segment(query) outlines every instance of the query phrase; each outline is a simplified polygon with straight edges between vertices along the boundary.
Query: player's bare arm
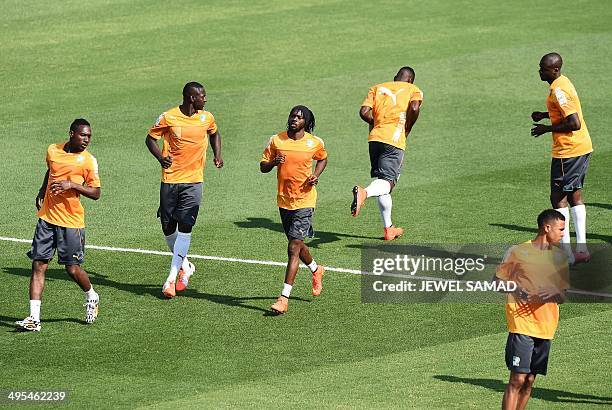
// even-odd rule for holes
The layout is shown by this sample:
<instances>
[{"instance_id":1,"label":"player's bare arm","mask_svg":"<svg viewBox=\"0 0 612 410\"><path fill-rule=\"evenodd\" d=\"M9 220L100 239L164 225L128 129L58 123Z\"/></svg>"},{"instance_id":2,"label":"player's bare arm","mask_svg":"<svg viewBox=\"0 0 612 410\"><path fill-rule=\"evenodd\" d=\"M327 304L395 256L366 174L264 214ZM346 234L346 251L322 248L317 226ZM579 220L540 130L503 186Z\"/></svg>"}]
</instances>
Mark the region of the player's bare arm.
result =
<instances>
[{"instance_id":1,"label":"player's bare arm","mask_svg":"<svg viewBox=\"0 0 612 410\"><path fill-rule=\"evenodd\" d=\"M36 197L35 204L38 211L42 206L48 183L49 174L49 170L48 169L43 180L43 182Z\"/></svg>"},{"instance_id":2,"label":"player's bare arm","mask_svg":"<svg viewBox=\"0 0 612 410\"><path fill-rule=\"evenodd\" d=\"M209 135L210 145L213 151L214 158L213 162L216 168L222 168L224 164L223 160L221 156L221 138L220 134L217 130L215 133Z\"/></svg>"},{"instance_id":3,"label":"player's bare arm","mask_svg":"<svg viewBox=\"0 0 612 410\"><path fill-rule=\"evenodd\" d=\"M372 108L373 107L363 106L360 109L359 114L362 120L370 125L374 125L374 120Z\"/></svg>"},{"instance_id":4,"label":"player's bare arm","mask_svg":"<svg viewBox=\"0 0 612 410\"><path fill-rule=\"evenodd\" d=\"M148 134L145 141L147 147L152 155L157 159L161 166L165 169L169 168L172 164L172 157L170 156L163 157L162 153L155 139Z\"/></svg>"},{"instance_id":5,"label":"player's bare arm","mask_svg":"<svg viewBox=\"0 0 612 410\"><path fill-rule=\"evenodd\" d=\"M547 112L542 112L534 111L531 115L531 117L534 122L538 122L542 120L543 119L549 118L549 113Z\"/></svg>"},{"instance_id":6,"label":"player's bare arm","mask_svg":"<svg viewBox=\"0 0 612 410\"><path fill-rule=\"evenodd\" d=\"M554 302L559 304L564 303L565 299L565 291L561 290L554 286L548 286L546 287L540 287L535 295L534 299L543 303L550 302Z\"/></svg>"},{"instance_id":7,"label":"player's bare arm","mask_svg":"<svg viewBox=\"0 0 612 410\"><path fill-rule=\"evenodd\" d=\"M326 159L318 160L317 162L313 174L307 179L307 183L310 185L317 185L318 183L319 178L322 173L327 165L328 161L327 157Z\"/></svg>"},{"instance_id":8,"label":"player's bare arm","mask_svg":"<svg viewBox=\"0 0 612 410\"><path fill-rule=\"evenodd\" d=\"M418 118L420 111L421 101L411 101L407 109L406 113L406 117L405 130L407 136L410 133L412 128L416 122Z\"/></svg>"},{"instance_id":9,"label":"player's bare arm","mask_svg":"<svg viewBox=\"0 0 612 410\"><path fill-rule=\"evenodd\" d=\"M283 154L277 154L275 158L273 160L269 161L264 161L260 162L260 171L263 173L267 173L271 171L274 167L284 163L285 159L285 155Z\"/></svg>"},{"instance_id":10,"label":"player's bare arm","mask_svg":"<svg viewBox=\"0 0 612 410\"><path fill-rule=\"evenodd\" d=\"M581 128L581 124L580 119L578 113L573 113L565 118L557 124L553 125L537 124L534 123L534 128L531 129L531 136L537 137L545 133L550 132L567 132L576 131Z\"/></svg>"},{"instance_id":11,"label":"player's bare arm","mask_svg":"<svg viewBox=\"0 0 612 410\"><path fill-rule=\"evenodd\" d=\"M100 198L101 193L101 189L98 187L91 187L75 183L69 180L59 180L51 183L50 187L52 195L57 195L72 189L84 196L90 199L97 200Z\"/></svg>"}]
</instances>

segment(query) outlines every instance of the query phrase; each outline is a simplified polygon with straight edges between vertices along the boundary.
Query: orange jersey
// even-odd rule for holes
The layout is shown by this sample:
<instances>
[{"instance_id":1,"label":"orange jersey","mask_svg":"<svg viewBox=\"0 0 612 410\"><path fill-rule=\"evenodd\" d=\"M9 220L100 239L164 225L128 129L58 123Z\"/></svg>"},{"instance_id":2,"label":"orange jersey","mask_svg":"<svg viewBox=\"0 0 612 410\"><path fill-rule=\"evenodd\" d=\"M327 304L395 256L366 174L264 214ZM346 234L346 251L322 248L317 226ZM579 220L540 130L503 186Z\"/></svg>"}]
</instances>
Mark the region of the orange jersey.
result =
<instances>
[{"instance_id":1,"label":"orange jersey","mask_svg":"<svg viewBox=\"0 0 612 410\"><path fill-rule=\"evenodd\" d=\"M162 153L164 157L171 155L173 164L167 169L162 169L162 183L194 183L203 182L204 167L209 134L214 134L218 129L213 115L209 112L202 110L189 117L183 114L178 106L161 114L156 124L149 130L148 134L157 140L164 137Z\"/></svg>"},{"instance_id":2,"label":"orange jersey","mask_svg":"<svg viewBox=\"0 0 612 410\"><path fill-rule=\"evenodd\" d=\"M423 101L423 94L421 90L413 84L407 82L391 81L371 87L367 96L361 106L371 107L373 112L374 121L374 125L369 134L368 141L377 141L392 145L403 150L406 148L406 136L405 132L406 112L411 101Z\"/></svg>"},{"instance_id":3,"label":"orange jersey","mask_svg":"<svg viewBox=\"0 0 612 410\"><path fill-rule=\"evenodd\" d=\"M66 143L49 145L47 152L46 160L49 171L49 177L42 207L37 214L40 218L53 225L70 228L85 228L84 209L80 201L80 195L72 188L60 194L52 194L50 188L52 182L59 180L69 180L75 184L86 185L90 187L101 187L98 172L98 165L95 157L85 150L79 153L68 153L63 150Z\"/></svg>"},{"instance_id":4,"label":"orange jersey","mask_svg":"<svg viewBox=\"0 0 612 410\"><path fill-rule=\"evenodd\" d=\"M306 183L307 179L312 173L313 160L322 160L328 157L323 141L319 138L306 132L300 140L294 140L288 137L287 132L282 132L270 138L269 144L264 151L261 161L269 162L275 158L277 154L285 154L285 162L277 166L277 174L278 186L277 201L278 207L290 210L305 208L316 208L317 193L315 186Z\"/></svg>"},{"instance_id":5,"label":"orange jersey","mask_svg":"<svg viewBox=\"0 0 612 410\"><path fill-rule=\"evenodd\" d=\"M541 250L533 246L531 240L522 244L512 247L507 253L502 263L498 266L496 275L499 279L507 281L514 281L519 287L525 289L528 293L536 292L539 288L552 286L563 291L569 287L569 269L566 255L561 249L554 247L549 250ZM522 334L543 339L552 339L557 328L559 317L559 311L558 304L554 302L539 303L516 300L512 294L507 294L506 317L509 332Z\"/></svg>"},{"instance_id":6,"label":"orange jersey","mask_svg":"<svg viewBox=\"0 0 612 410\"><path fill-rule=\"evenodd\" d=\"M580 120L581 126L580 130L563 133L553 132L552 158L567 158L581 156L593 151L591 139L582 113L580 101L573 85L567 77L560 75L550 86L550 91L546 101L547 108L552 125L560 123L563 119L572 114L577 113Z\"/></svg>"}]
</instances>

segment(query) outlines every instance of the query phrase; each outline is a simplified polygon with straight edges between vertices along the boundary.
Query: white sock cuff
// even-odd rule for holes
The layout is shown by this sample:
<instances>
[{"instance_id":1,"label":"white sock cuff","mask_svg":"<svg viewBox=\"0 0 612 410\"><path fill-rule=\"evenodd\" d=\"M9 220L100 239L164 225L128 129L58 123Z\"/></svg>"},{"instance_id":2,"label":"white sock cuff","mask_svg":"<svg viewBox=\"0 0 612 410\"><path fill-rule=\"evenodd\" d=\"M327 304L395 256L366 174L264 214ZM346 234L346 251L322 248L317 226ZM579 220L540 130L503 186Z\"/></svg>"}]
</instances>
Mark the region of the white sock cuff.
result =
<instances>
[{"instance_id":1,"label":"white sock cuff","mask_svg":"<svg viewBox=\"0 0 612 410\"><path fill-rule=\"evenodd\" d=\"M318 265L314 259L313 259L311 263L307 265L310 270L310 271L314 273L317 270L318 266Z\"/></svg>"},{"instance_id":2,"label":"white sock cuff","mask_svg":"<svg viewBox=\"0 0 612 410\"><path fill-rule=\"evenodd\" d=\"M292 287L293 286L286 283L284 283L282 293L281 291L281 296L283 296L287 298L289 298L291 293Z\"/></svg>"},{"instance_id":3,"label":"white sock cuff","mask_svg":"<svg viewBox=\"0 0 612 410\"><path fill-rule=\"evenodd\" d=\"M391 189L391 185L388 181L381 179L375 179L365 188L367 197L378 196L389 194Z\"/></svg>"}]
</instances>

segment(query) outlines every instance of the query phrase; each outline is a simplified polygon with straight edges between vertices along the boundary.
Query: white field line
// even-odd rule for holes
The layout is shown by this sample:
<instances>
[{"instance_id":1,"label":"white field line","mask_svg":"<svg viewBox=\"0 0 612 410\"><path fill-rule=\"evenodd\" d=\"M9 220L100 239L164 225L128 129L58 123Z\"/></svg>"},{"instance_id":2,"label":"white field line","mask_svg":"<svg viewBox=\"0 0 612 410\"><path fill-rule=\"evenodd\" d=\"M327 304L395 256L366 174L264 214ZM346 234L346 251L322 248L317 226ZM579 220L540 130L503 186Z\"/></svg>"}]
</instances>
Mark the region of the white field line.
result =
<instances>
[{"instance_id":1,"label":"white field line","mask_svg":"<svg viewBox=\"0 0 612 410\"><path fill-rule=\"evenodd\" d=\"M204 255L188 254L189 258L227 262L286 267L287 263L274 261L234 258ZM165 256L173 256L169 251L159 251L136 248L124 248L94 245L86 245L87 249L103 250L117 252L135 253ZM439 278L424 276L393 274L386 274L386 276L409 279L438 281L442 282L454 280L453 279ZM373 273L365 271L353 269L340 268L325 266L325 270L334 272L349 273L359 275L373 275ZM567 292L584 295L612 298L612 294L568 289ZM0 241L23 243L31 244L31 240L17 238L5 237L0 236ZM302 263L299 267L306 268Z\"/></svg>"}]
</instances>

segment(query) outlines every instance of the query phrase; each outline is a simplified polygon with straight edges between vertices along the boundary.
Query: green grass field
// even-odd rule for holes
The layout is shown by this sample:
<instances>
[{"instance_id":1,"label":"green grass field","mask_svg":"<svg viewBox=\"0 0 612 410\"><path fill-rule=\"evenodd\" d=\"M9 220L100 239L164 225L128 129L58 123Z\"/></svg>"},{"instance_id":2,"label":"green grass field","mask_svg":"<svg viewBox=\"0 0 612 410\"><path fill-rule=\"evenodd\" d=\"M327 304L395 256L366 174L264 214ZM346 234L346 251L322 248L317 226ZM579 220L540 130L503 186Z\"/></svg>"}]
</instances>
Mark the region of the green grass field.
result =
<instances>
[{"instance_id":1,"label":"green grass field","mask_svg":"<svg viewBox=\"0 0 612 410\"><path fill-rule=\"evenodd\" d=\"M275 201L276 177L259 173L258 162L269 136L283 129L291 106L305 103L316 113L316 134L325 140L330 162L320 181L315 227L319 235L311 244L316 261L331 266L359 270L362 245L381 242L380 215L373 200L356 220L349 213L351 186L370 181L365 125L357 113L370 85L390 80L401 65L413 66L426 99L410 140L401 181L394 192L394 223L407 229L399 243L517 243L532 238L536 215L548 205L550 133L535 140L529 135L531 111L544 109L548 86L537 77L540 56L557 50L565 59L564 72L576 85L595 148L585 188L589 243L612 243L612 144L606 127L612 90L606 71L612 61L612 3L605 1L353 1L215 1L176 5L158 1L6 1L0 19L2 164L0 168L0 236L30 240L36 223L34 199L45 172L45 150L49 144L65 140L69 123L78 116L91 121L94 136L89 149L99 160L103 196L96 202L85 199L88 244L167 251L157 220L160 169L143 144L148 129L162 111L179 103L182 86L190 80L203 81L222 135L225 166L220 172L208 161L203 202L190 250L193 254L285 262L286 250ZM85 267L101 297L101 316L93 326L82 325L82 293L55 262L50 266L42 310L43 330L33 335L13 332L13 322L28 315L29 244L0 241L0 390L68 389L73 407L200 407L452 408L498 408L508 374L503 358L506 330L502 304L361 304L359 275L329 272L322 297L312 300L307 270L299 272L288 315L276 317L265 314L282 287L283 267L195 259L198 270L184 296L169 301L159 298L170 257L88 249ZM537 380L530 405L534 408L611 408L612 304L565 304L547 375Z\"/></svg>"}]
</instances>

